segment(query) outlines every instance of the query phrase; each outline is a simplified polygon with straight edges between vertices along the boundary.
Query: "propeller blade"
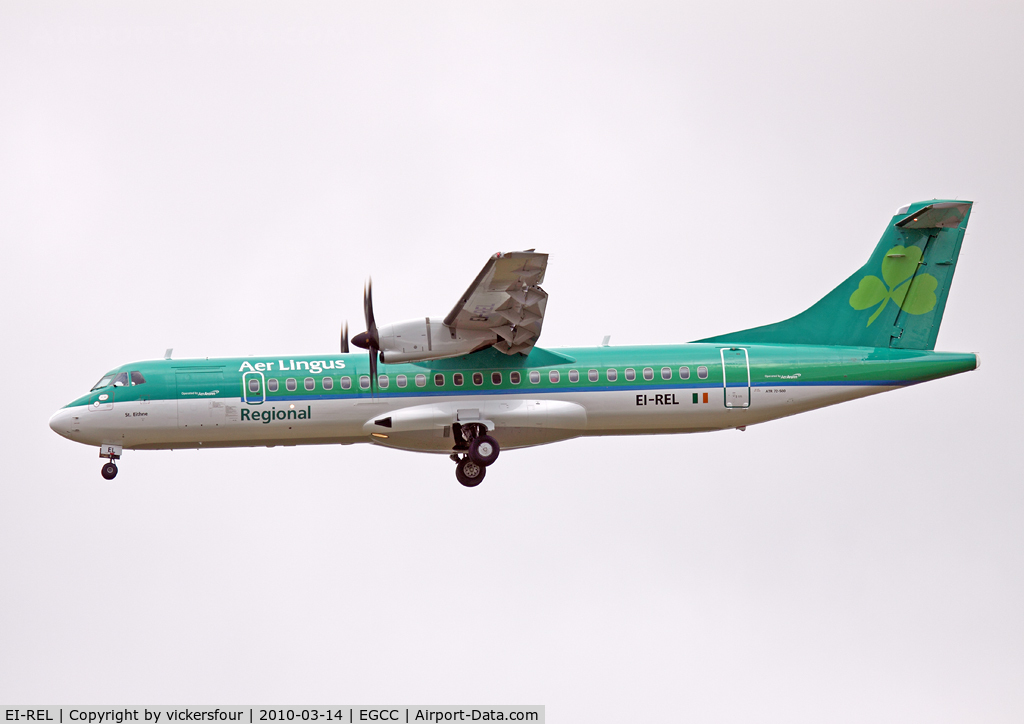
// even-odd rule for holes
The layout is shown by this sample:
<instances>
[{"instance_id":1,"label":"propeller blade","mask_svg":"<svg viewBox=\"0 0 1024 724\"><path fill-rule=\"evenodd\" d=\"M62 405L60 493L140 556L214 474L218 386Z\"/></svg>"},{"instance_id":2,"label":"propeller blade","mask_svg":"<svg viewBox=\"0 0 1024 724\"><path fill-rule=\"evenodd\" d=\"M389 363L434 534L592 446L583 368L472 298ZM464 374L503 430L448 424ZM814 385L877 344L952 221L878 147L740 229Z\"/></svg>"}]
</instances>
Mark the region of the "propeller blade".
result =
<instances>
[{"instance_id":1,"label":"propeller blade","mask_svg":"<svg viewBox=\"0 0 1024 724\"><path fill-rule=\"evenodd\" d=\"M364 288L364 313L366 324L366 331L353 338L352 343L369 351L370 361L370 372L371 394L376 395L377 379L377 364L380 347L380 341L373 311L372 298L372 277Z\"/></svg>"},{"instance_id":2,"label":"propeller blade","mask_svg":"<svg viewBox=\"0 0 1024 724\"><path fill-rule=\"evenodd\" d=\"M372 295L372 278L370 278L367 283L364 293L364 310L367 332L373 341L375 346L379 347L380 343L373 310Z\"/></svg>"},{"instance_id":3,"label":"propeller blade","mask_svg":"<svg viewBox=\"0 0 1024 724\"><path fill-rule=\"evenodd\" d=\"M349 353L348 325L346 320L342 325L341 332L340 345L340 349L341 353Z\"/></svg>"},{"instance_id":4,"label":"propeller blade","mask_svg":"<svg viewBox=\"0 0 1024 724\"><path fill-rule=\"evenodd\" d=\"M378 351L374 346L370 350L370 370L371 392L375 396L377 383L377 357Z\"/></svg>"}]
</instances>

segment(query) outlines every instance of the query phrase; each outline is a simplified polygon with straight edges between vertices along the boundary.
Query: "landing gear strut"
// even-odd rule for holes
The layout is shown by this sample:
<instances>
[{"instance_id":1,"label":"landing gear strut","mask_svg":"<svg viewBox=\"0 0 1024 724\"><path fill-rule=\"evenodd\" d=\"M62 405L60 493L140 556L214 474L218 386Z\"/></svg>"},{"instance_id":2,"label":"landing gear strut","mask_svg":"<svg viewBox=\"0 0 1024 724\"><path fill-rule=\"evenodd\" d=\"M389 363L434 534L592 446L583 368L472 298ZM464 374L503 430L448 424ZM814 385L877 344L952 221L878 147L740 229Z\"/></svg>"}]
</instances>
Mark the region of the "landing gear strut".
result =
<instances>
[{"instance_id":1,"label":"landing gear strut","mask_svg":"<svg viewBox=\"0 0 1024 724\"><path fill-rule=\"evenodd\" d=\"M121 448L119 445L105 444L100 448L100 457L108 460L101 468L101 474L104 479L109 480L113 480L118 473L118 469L114 461L120 458Z\"/></svg>"},{"instance_id":2,"label":"landing gear strut","mask_svg":"<svg viewBox=\"0 0 1024 724\"><path fill-rule=\"evenodd\" d=\"M467 487L475 487L483 480L488 466L495 462L501 450L496 439L487 434L487 429L483 425L454 423L453 428L455 444L451 458L457 464L456 477L461 484Z\"/></svg>"}]
</instances>

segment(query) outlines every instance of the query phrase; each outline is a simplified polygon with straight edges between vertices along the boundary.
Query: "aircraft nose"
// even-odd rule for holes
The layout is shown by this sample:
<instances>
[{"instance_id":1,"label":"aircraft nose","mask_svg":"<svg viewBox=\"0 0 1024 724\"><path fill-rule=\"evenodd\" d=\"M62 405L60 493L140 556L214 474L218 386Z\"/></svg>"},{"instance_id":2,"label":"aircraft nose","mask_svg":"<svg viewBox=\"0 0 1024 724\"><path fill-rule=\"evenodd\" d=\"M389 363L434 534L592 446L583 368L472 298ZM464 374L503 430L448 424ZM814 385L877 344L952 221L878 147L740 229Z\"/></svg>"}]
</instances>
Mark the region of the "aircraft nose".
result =
<instances>
[{"instance_id":1,"label":"aircraft nose","mask_svg":"<svg viewBox=\"0 0 1024 724\"><path fill-rule=\"evenodd\" d=\"M54 413L49 420L49 427L55 432L63 437L67 437L70 430L68 423L71 412L66 408L62 408Z\"/></svg>"}]
</instances>

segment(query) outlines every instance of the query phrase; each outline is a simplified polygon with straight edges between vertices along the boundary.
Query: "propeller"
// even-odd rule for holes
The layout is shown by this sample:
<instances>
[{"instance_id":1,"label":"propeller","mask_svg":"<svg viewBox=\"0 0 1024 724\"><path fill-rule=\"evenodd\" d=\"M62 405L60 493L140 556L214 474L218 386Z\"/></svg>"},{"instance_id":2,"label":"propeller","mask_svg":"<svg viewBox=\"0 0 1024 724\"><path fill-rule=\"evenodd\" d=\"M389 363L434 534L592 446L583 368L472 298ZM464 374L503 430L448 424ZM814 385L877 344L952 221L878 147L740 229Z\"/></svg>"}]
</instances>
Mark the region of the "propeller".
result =
<instances>
[{"instance_id":1,"label":"propeller","mask_svg":"<svg viewBox=\"0 0 1024 724\"><path fill-rule=\"evenodd\" d=\"M352 338L352 344L369 351L370 373L371 391L375 392L377 373L377 361L380 349L380 345L378 332L374 317L372 303L372 279L369 279L364 290L364 312L367 330Z\"/></svg>"},{"instance_id":2,"label":"propeller","mask_svg":"<svg viewBox=\"0 0 1024 724\"><path fill-rule=\"evenodd\" d=\"M346 320L341 327L340 345L340 349L341 353L349 353L348 325Z\"/></svg>"}]
</instances>

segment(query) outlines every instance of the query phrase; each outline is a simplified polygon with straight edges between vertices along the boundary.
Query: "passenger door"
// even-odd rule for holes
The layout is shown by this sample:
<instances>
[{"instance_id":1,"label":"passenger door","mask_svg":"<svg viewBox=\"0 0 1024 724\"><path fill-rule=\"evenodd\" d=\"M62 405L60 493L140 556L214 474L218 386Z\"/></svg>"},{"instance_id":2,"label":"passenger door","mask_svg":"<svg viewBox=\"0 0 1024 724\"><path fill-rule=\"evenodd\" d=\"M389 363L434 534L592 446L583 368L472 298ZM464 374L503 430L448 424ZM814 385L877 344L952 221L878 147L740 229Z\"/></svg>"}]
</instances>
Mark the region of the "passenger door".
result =
<instances>
[{"instance_id":1,"label":"passenger door","mask_svg":"<svg viewBox=\"0 0 1024 724\"><path fill-rule=\"evenodd\" d=\"M724 348L720 350L723 370L723 387L725 408L746 408L750 406L750 381L749 360L747 350L743 348Z\"/></svg>"},{"instance_id":2,"label":"passenger door","mask_svg":"<svg viewBox=\"0 0 1024 724\"><path fill-rule=\"evenodd\" d=\"M265 380L263 372L247 372L243 374L242 383L242 395L243 403L250 405L260 405L264 403L266 396Z\"/></svg>"}]
</instances>

